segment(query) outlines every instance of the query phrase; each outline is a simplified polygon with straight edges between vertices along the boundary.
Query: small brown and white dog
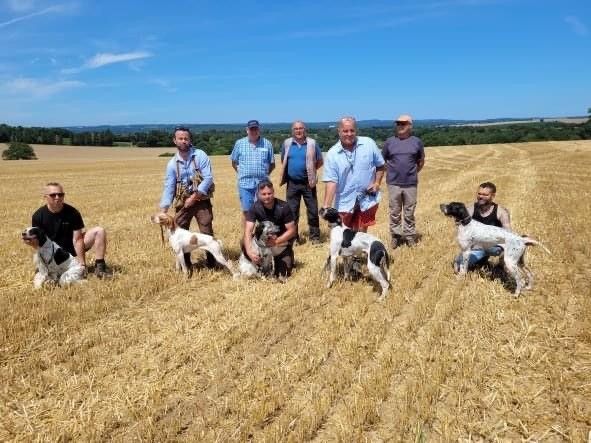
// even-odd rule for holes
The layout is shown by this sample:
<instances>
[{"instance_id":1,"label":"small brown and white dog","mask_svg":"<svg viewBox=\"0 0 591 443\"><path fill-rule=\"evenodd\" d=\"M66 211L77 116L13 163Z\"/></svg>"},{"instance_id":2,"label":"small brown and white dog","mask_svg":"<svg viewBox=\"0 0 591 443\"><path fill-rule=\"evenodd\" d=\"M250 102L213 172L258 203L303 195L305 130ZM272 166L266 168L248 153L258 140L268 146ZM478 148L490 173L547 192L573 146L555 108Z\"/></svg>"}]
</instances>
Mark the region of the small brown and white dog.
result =
<instances>
[{"instance_id":1,"label":"small brown and white dog","mask_svg":"<svg viewBox=\"0 0 591 443\"><path fill-rule=\"evenodd\" d=\"M172 216L164 213L160 213L152 216L150 219L152 223L161 225L167 230L169 243L174 252L176 259L176 269L188 274L189 272L184 260L184 253L189 253L196 249L201 249L210 252L218 263L227 268L235 278L236 274L228 262L222 254L221 247L221 242L206 234L192 232L177 226Z\"/></svg>"},{"instance_id":2,"label":"small brown and white dog","mask_svg":"<svg viewBox=\"0 0 591 443\"><path fill-rule=\"evenodd\" d=\"M21 233L21 237L24 242L35 250L33 257L37 270L33 280L33 285L35 289L39 289L46 283L54 283L62 286L66 286L73 283L79 283L83 281L84 277L85 269L77 259L46 236L42 229L38 227L28 227Z\"/></svg>"}]
</instances>

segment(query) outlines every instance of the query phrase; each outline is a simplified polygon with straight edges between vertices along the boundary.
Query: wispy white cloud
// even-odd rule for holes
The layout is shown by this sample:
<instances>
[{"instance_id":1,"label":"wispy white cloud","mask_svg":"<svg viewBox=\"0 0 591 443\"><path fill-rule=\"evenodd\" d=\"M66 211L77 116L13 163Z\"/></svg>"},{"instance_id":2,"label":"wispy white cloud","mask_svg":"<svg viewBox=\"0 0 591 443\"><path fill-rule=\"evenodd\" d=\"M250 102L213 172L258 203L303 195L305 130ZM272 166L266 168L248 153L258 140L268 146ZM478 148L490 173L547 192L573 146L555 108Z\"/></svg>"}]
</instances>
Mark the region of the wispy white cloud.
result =
<instances>
[{"instance_id":1,"label":"wispy white cloud","mask_svg":"<svg viewBox=\"0 0 591 443\"><path fill-rule=\"evenodd\" d=\"M34 8L35 4L35 0L5 0L4 4L5 3L8 9L14 12L21 13L25 11L28 11Z\"/></svg>"},{"instance_id":2,"label":"wispy white cloud","mask_svg":"<svg viewBox=\"0 0 591 443\"><path fill-rule=\"evenodd\" d=\"M150 84L156 85L164 89L168 92L177 92L179 88L172 86L172 85L170 81L164 79L160 79L156 78L157 79L152 79L147 82Z\"/></svg>"},{"instance_id":3,"label":"wispy white cloud","mask_svg":"<svg viewBox=\"0 0 591 443\"><path fill-rule=\"evenodd\" d=\"M134 61L152 57L152 53L145 51L135 51L132 52L116 54L110 53L99 53L89 59L80 67L63 69L61 73L68 74L72 74L89 69L94 69L111 64Z\"/></svg>"},{"instance_id":4,"label":"wispy white cloud","mask_svg":"<svg viewBox=\"0 0 591 443\"><path fill-rule=\"evenodd\" d=\"M585 24L581 22L579 18L575 16L565 16L564 20L571 28L573 32L581 36L586 36L589 34L589 30Z\"/></svg>"},{"instance_id":5,"label":"wispy white cloud","mask_svg":"<svg viewBox=\"0 0 591 443\"><path fill-rule=\"evenodd\" d=\"M71 9L72 5L66 4L57 4L22 16L16 17L7 21L0 23L0 28L6 27L16 23L36 17L54 13L59 13L66 12Z\"/></svg>"},{"instance_id":6,"label":"wispy white cloud","mask_svg":"<svg viewBox=\"0 0 591 443\"><path fill-rule=\"evenodd\" d=\"M82 81L66 80L58 80L56 81L21 77L13 79L7 80L0 84L0 91L6 95L17 96L23 96L35 98L45 98L67 90L84 86L85 85Z\"/></svg>"}]
</instances>

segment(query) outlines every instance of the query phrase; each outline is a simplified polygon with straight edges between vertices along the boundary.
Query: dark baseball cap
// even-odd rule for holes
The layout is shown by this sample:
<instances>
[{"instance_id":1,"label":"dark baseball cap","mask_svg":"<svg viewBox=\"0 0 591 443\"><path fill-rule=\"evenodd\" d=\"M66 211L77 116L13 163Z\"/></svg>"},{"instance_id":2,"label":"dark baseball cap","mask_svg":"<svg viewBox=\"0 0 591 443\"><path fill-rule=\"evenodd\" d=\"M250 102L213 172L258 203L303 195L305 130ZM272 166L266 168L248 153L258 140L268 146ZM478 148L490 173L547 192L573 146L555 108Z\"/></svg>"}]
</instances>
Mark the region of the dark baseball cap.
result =
<instances>
[{"instance_id":1,"label":"dark baseball cap","mask_svg":"<svg viewBox=\"0 0 591 443\"><path fill-rule=\"evenodd\" d=\"M247 128L259 128L260 126L259 121L257 120L249 120L247 123Z\"/></svg>"}]
</instances>

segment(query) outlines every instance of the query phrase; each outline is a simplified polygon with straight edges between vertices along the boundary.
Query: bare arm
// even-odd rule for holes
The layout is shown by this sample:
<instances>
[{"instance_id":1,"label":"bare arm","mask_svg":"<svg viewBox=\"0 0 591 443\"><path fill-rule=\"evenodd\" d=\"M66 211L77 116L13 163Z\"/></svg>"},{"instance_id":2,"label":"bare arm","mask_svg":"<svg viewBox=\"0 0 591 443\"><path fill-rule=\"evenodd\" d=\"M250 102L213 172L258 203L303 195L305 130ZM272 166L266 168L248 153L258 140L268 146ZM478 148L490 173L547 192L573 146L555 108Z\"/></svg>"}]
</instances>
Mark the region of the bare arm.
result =
<instances>
[{"instance_id":1,"label":"bare arm","mask_svg":"<svg viewBox=\"0 0 591 443\"><path fill-rule=\"evenodd\" d=\"M497 210L497 214L498 218L501 223L503 228L509 231L512 231L511 221L510 220L510 216L508 210L500 206L499 206Z\"/></svg>"},{"instance_id":2,"label":"bare arm","mask_svg":"<svg viewBox=\"0 0 591 443\"><path fill-rule=\"evenodd\" d=\"M260 263L260 257L252 251L252 235L254 228L255 223L251 221L245 221L245 227L243 239L245 249L247 253L251 260L255 263Z\"/></svg>"},{"instance_id":3,"label":"bare arm","mask_svg":"<svg viewBox=\"0 0 591 443\"><path fill-rule=\"evenodd\" d=\"M83 230L77 230L73 232L73 243L76 254L76 258L80 263L81 265L86 266L85 256L84 235Z\"/></svg>"},{"instance_id":4,"label":"bare arm","mask_svg":"<svg viewBox=\"0 0 591 443\"><path fill-rule=\"evenodd\" d=\"M337 184L336 182L330 182L330 181L325 183L325 192L323 204L322 206L326 208L332 206L336 192Z\"/></svg>"},{"instance_id":5,"label":"bare arm","mask_svg":"<svg viewBox=\"0 0 591 443\"><path fill-rule=\"evenodd\" d=\"M425 163L425 159L423 158L417 162L417 173L421 171Z\"/></svg>"},{"instance_id":6,"label":"bare arm","mask_svg":"<svg viewBox=\"0 0 591 443\"><path fill-rule=\"evenodd\" d=\"M282 235L274 239L274 245L270 245L273 246L281 246L285 244L291 239L296 236L296 227L295 222L290 222L285 224L286 230Z\"/></svg>"},{"instance_id":7,"label":"bare arm","mask_svg":"<svg viewBox=\"0 0 591 443\"><path fill-rule=\"evenodd\" d=\"M386 167L383 165L384 166L376 167L376 170L375 181L366 189L370 192L374 193L378 191L381 185Z\"/></svg>"},{"instance_id":8,"label":"bare arm","mask_svg":"<svg viewBox=\"0 0 591 443\"><path fill-rule=\"evenodd\" d=\"M232 166L235 171L238 172L238 162L234 161L232 161Z\"/></svg>"},{"instance_id":9,"label":"bare arm","mask_svg":"<svg viewBox=\"0 0 591 443\"><path fill-rule=\"evenodd\" d=\"M271 173L275 168L275 162L271 163L270 162L268 174L272 174Z\"/></svg>"}]
</instances>

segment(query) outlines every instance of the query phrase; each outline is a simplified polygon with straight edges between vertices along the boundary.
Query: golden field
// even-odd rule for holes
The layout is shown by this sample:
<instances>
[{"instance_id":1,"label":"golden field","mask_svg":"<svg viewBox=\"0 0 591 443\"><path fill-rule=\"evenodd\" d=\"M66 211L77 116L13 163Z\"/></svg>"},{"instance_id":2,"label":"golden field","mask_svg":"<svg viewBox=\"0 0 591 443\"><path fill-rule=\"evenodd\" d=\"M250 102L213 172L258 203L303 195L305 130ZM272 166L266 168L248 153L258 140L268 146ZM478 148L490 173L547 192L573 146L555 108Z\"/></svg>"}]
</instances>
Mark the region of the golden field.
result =
<instances>
[{"instance_id":1,"label":"golden field","mask_svg":"<svg viewBox=\"0 0 591 443\"><path fill-rule=\"evenodd\" d=\"M35 146L39 161L0 161L1 214L4 226L0 233L0 441L290 441L372 441L588 441L591 427L591 207L591 141L429 148L419 187L418 227L423 239L416 249L400 248L392 253L392 290L381 304L370 281L338 282L327 291L321 272L328 246L296 246L297 269L286 285L270 281L233 281L228 271L197 270L189 280L175 273L171 251L161 246L159 228L148 223L159 202L166 159L156 155L173 149L90 148ZM452 200L471 202L478 184L489 179L498 185L497 201L511 209L514 230L540 239L552 252L551 257L540 248L529 248L528 261L537 279L534 289L515 299L501 281L476 273L460 281L452 274L451 261L457 251L454 222L441 215L438 204ZM41 188L49 180L63 183L67 201L81 210L87 227L101 224L110 235L107 260L117 274L111 282L89 277L85 284L65 289L32 291L32 250L21 243L20 232L29 225L32 212L41 205ZM214 200L214 229L231 259L238 259L241 222L234 174L228 157L212 157L217 191ZM384 198L373 233L388 240L387 204ZM201 263L204 257L194 252L194 261ZM304 212L300 224L307 233Z\"/></svg>"}]
</instances>

